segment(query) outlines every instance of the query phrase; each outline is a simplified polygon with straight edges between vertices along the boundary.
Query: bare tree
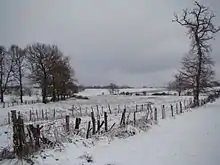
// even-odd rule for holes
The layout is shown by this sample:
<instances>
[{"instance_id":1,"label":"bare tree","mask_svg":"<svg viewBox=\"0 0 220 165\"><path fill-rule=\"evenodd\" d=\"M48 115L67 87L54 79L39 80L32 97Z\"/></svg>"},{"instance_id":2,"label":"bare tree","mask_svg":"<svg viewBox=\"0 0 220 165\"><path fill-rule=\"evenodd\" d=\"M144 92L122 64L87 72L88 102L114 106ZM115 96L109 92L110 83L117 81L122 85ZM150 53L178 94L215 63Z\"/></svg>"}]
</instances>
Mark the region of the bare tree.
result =
<instances>
[{"instance_id":1,"label":"bare tree","mask_svg":"<svg viewBox=\"0 0 220 165\"><path fill-rule=\"evenodd\" d=\"M23 50L16 45L12 45L10 48L10 52L13 54L14 58L15 66L13 70L13 77L15 81L19 84L20 101L22 104L23 102L23 81L26 64L25 62L26 62L25 54L24 50Z\"/></svg>"},{"instance_id":2,"label":"bare tree","mask_svg":"<svg viewBox=\"0 0 220 165\"><path fill-rule=\"evenodd\" d=\"M42 101L43 103L47 103L47 92L48 82L49 72L49 68L47 64L50 63L47 61L50 61L51 50L49 45L38 43L35 44L27 46L27 47L25 50L27 57L31 73L29 77L31 78L34 83L39 84L42 90Z\"/></svg>"},{"instance_id":3,"label":"bare tree","mask_svg":"<svg viewBox=\"0 0 220 165\"><path fill-rule=\"evenodd\" d=\"M215 14L209 10L209 8L202 5L195 1L194 5L196 6L192 9L184 9L181 17L175 14L175 19L174 21L188 29L188 34L191 41L191 46L190 55L193 57L183 59L183 67L182 72L185 77L186 81L189 78L193 84L187 84L192 86L194 97L194 104L197 106L199 103L199 96L201 92L208 84L207 79L208 81L207 75L212 74L213 76L213 71L209 70L211 65L210 66L210 62L206 62L206 60L211 60L209 54L211 50L210 45L210 41L214 38L216 33L220 31L220 27L215 27L213 23L213 19L215 18ZM184 74L187 72L192 74ZM191 62L188 65L187 62Z\"/></svg>"},{"instance_id":4,"label":"bare tree","mask_svg":"<svg viewBox=\"0 0 220 165\"><path fill-rule=\"evenodd\" d=\"M14 54L9 51L8 52L4 46L0 46L0 73L1 71L0 76L0 88L1 102L4 102L4 94L8 86L8 84L11 80L12 82L12 73L15 65L14 60Z\"/></svg>"},{"instance_id":5,"label":"bare tree","mask_svg":"<svg viewBox=\"0 0 220 165\"><path fill-rule=\"evenodd\" d=\"M182 91L186 90L185 89L185 87L183 81L183 77L181 73L177 74L173 77L175 78L174 81L170 82L168 87L170 91L171 90L177 91L179 96L181 96Z\"/></svg>"},{"instance_id":6,"label":"bare tree","mask_svg":"<svg viewBox=\"0 0 220 165\"><path fill-rule=\"evenodd\" d=\"M31 73L30 77L33 81L34 82L40 84L40 85L42 89L42 99L43 103L47 103L47 97L48 95L52 96L52 101L55 101L61 99L65 99L67 95L73 87L74 83L74 78L73 80L74 73L73 69L71 67L69 62L69 58L65 57L63 54L56 45L49 45L37 43L29 46L26 49L28 62L30 66Z\"/></svg>"},{"instance_id":7,"label":"bare tree","mask_svg":"<svg viewBox=\"0 0 220 165\"><path fill-rule=\"evenodd\" d=\"M108 89L109 87L109 93L112 94L116 94L118 91L118 86L116 84L112 83L110 83Z\"/></svg>"}]
</instances>

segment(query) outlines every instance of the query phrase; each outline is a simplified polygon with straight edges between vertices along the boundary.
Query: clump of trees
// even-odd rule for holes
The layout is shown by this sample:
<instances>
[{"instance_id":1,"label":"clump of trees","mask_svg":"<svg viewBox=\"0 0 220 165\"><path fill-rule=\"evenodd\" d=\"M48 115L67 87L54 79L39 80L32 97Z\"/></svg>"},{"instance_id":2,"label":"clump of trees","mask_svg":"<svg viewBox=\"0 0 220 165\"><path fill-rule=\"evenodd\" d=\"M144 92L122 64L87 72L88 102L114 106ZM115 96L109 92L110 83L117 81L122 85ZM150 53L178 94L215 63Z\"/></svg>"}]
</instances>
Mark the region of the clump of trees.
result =
<instances>
[{"instance_id":1,"label":"clump of trees","mask_svg":"<svg viewBox=\"0 0 220 165\"><path fill-rule=\"evenodd\" d=\"M220 31L220 27L216 27L213 23L213 19L217 16L207 7L203 5L196 1L195 0L193 9L184 9L181 16L174 14L175 18L173 21L179 24L188 30L187 36L188 35L191 41L191 48L188 54L183 57L182 62L182 66L177 76L175 76L175 81L170 85L174 84L173 86L178 90L180 95L182 90L189 89L193 92L195 106L199 106L199 96L202 92L206 92L207 87L211 87L215 84L214 77L214 71L213 69L214 63L210 55L211 51L211 46L210 41L214 39L216 33Z\"/></svg>"},{"instance_id":2,"label":"clump of trees","mask_svg":"<svg viewBox=\"0 0 220 165\"><path fill-rule=\"evenodd\" d=\"M70 59L64 55L60 49L56 45L52 45L39 43L34 44L30 45L23 49L16 45L12 45L8 50L4 46L0 46L0 92L1 102L4 102L4 96L5 92L8 87L9 83L16 85L19 87L20 100L23 104L24 82L24 78L34 84L38 84L42 91L42 103L48 103L48 97L52 97L52 101L64 100L69 96L78 91L77 90L76 80L74 76L74 71L70 64Z\"/></svg>"}]
</instances>

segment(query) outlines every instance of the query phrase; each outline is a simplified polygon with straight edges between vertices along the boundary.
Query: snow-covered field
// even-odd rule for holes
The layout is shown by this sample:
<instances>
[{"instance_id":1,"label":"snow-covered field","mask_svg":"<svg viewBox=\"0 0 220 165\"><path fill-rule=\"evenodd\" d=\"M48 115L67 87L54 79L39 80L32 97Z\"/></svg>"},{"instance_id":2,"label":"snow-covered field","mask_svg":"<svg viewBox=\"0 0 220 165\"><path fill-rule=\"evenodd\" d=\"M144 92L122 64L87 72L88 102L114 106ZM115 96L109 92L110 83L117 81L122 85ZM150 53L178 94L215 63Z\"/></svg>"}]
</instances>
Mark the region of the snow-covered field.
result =
<instances>
[{"instance_id":1,"label":"snow-covered field","mask_svg":"<svg viewBox=\"0 0 220 165\"><path fill-rule=\"evenodd\" d=\"M219 109L220 105L220 100L217 100L215 103L209 104L191 111L184 111L184 113L180 115L175 115L175 117L168 117L164 120L159 119L159 123L150 126L151 128L146 131L142 131L129 125L126 129L135 131L137 135L125 139L117 138L112 139L105 136L99 136L89 139L85 139L76 135L72 137L61 146L55 149L47 149L40 153L35 155L35 163L41 165L69 164L74 165L90 164L99 165L141 165L145 164L164 165L208 165L218 165L220 161L220 144L219 140L220 132L220 121L219 119L220 113ZM10 126L1 126L0 139L2 145L10 143L10 139L6 139L11 135L4 132L8 130ZM168 97L164 97L161 102L169 102L179 98L176 97L170 98ZM5 165L17 163L14 161L4 161L0 163Z\"/></svg>"},{"instance_id":2,"label":"snow-covered field","mask_svg":"<svg viewBox=\"0 0 220 165\"><path fill-rule=\"evenodd\" d=\"M15 110L19 111L23 114L26 121L30 119L30 110L33 115L32 119L36 118L36 112L41 116L42 110L47 114L48 118L52 118L55 110L56 112L56 116L60 118L61 116L70 115L79 116L88 115L89 112L94 109L97 109L97 105L101 111L108 111L110 105L112 111L122 112L125 105L129 109L135 109L136 104L142 104L147 105L145 104L152 103L156 107L160 108L162 105L169 106L176 103L180 101L189 100L187 99L191 97L185 96L180 97L176 96L149 96L151 95L145 96L127 96L109 95L108 90L104 89L89 89L79 93L78 95L88 96L90 99L86 100L72 98L65 101L55 102L51 102L47 104L37 103L38 104L21 105L10 107L4 108L0 108L1 111L0 116L0 124L8 124L8 114L11 110ZM104 91L107 94L102 95ZM149 90L156 90L150 88ZM135 88L131 90L136 91ZM141 91L138 88L137 91ZM158 90L162 91L161 89Z\"/></svg>"}]
</instances>

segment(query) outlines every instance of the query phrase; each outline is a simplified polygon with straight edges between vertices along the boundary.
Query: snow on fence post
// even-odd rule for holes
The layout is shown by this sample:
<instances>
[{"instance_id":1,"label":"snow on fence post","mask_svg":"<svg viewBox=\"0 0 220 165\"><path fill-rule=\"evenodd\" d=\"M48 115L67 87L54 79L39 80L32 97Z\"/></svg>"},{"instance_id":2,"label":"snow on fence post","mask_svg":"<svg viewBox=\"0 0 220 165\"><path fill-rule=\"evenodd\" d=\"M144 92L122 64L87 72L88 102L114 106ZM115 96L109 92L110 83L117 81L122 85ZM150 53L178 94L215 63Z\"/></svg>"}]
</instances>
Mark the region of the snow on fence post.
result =
<instances>
[{"instance_id":1,"label":"snow on fence post","mask_svg":"<svg viewBox=\"0 0 220 165\"><path fill-rule=\"evenodd\" d=\"M111 108L109 104L108 103L108 108L111 115L112 113Z\"/></svg>"},{"instance_id":2,"label":"snow on fence post","mask_svg":"<svg viewBox=\"0 0 220 165\"><path fill-rule=\"evenodd\" d=\"M157 121L157 108L155 106L154 113L154 120Z\"/></svg>"},{"instance_id":3,"label":"snow on fence post","mask_svg":"<svg viewBox=\"0 0 220 165\"><path fill-rule=\"evenodd\" d=\"M162 119L165 119L165 105L162 105Z\"/></svg>"},{"instance_id":4,"label":"snow on fence post","mask_svg":"<svg viewBox=\"0 0 220 165\"><path fill-rule=\"evenodd\" d=\"M178 103L180 104L180 113L183 113L182 102Z\"/></svg>"},{"instance_id":5,"label":"snow on fence post","mask_svg":"<svg viewBox=\"0 0 220 165\"><path fill-rule=\"evenodd\" d=\"M173 107L172 103L171 105L171 112L172 118L174 116Z\"/></svg>"},{"instance_id":6,"label":"snow on fence post","mask_svg":"<svg viewBox=\"0 0 220 165\"><path fill-rule=\"evenodd\" d=\"M96 123L94 113L92 110L91 114L92 126L92 130L93 136L96 132Z\"/></svg>"},{"instance_id":7,"label":"snow on fence post","mask_svg":"<svg viewBox=\"0 0 220 165\"><path fill-rule=\"evenodd\" d=\"M66 132L69 132L70 131L69 124L69 119L70 119L69 115L66 115L66 119L65 117L66 121Z\"/></svg>"},{"instance_id":8,"label":"snow on fence post","mask_svg":"<svg viewBox=\"0 0 220 165\"><path fill-rule=\"evenodd\" d=\"M180 113L178 111L178 103L176 103L176 114Z\"/></svg>"},{"instance_id":9,"label":"snow on fence post","mask_svg":"<svg viewBox=\"0 0 220 165\"><path fill-rule=\"evenodd\" d=\"M109 131L108 130L108 123L107 116L108 118L107 113L108 112L104 112L104 118L105 128L105 132Z\"/></svg>"}]
</instances>

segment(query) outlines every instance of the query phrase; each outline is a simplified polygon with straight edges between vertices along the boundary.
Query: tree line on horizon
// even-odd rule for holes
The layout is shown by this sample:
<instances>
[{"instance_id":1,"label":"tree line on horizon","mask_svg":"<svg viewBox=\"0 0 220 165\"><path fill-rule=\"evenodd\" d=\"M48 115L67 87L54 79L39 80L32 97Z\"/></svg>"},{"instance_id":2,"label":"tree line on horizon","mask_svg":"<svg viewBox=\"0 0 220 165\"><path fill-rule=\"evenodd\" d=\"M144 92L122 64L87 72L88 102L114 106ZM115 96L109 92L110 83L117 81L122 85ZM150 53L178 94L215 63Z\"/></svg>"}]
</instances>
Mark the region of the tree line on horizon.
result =
<instances>
[{"instance_id":1,"label":"tree line on horizon","mask_svg":"<svg viewBox=\"0 0 220 165\"><path fill-rule=\"evenodd\" d=\"M24 87L24 79L26 79L33 84L38 84L42 92L42 102L47 104L48 100L48 96L50 96L52 101L64 100L68 96L70 96L77 91L76 80L74 76L74 70L71 66L69 57L65 56L61 50L55 45L46 44L40 43L33 43L35 44L29 45L22 49L17 45L11 45L8 49L4 46L0 45L0 96L1 102L4 102L4 95L6 91L9 87L9 83L15 84L19 88L20 102L23 103Z\"/></svg>"}]
</instances>

